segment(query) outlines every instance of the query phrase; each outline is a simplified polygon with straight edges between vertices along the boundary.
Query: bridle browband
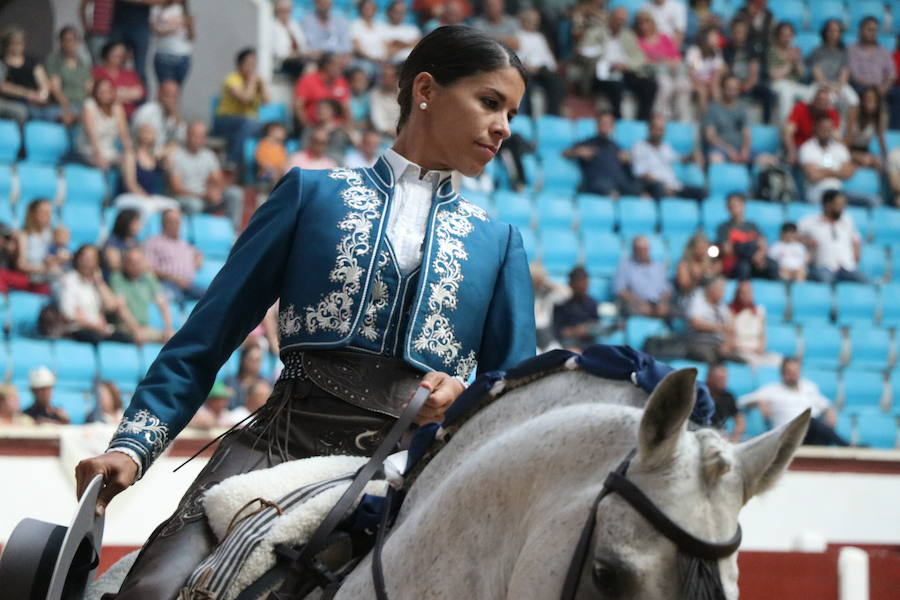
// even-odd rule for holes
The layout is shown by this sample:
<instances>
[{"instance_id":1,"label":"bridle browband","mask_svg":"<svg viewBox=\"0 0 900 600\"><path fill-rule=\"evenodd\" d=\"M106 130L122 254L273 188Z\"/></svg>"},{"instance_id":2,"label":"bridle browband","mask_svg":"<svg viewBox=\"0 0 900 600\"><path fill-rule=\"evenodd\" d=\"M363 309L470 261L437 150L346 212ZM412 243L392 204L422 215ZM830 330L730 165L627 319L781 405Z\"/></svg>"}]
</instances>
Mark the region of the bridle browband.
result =
<instances>
[{"instance_id":1,"label":"bridle browband","mask_svg":"<svg viewBox=\"0 0 900 600\"><path fill-rule=\"evenodd\" d=\"M609 494L615 492L640 514L660 533L674 543L681 552L702 560L718 560L731 555L738 549L742 538L742 532L740 524L731 539L723 543L712 542L699 538L684 530L666 515L633 483L626 476L631 461L637 451L633 449L617 467L608 474L601 491L593 503L587 520L577 543L566 577L561 597L562 600L574 600L576 594L595 528L597 511L601 501Z\"/></svg>"}]
</instances>

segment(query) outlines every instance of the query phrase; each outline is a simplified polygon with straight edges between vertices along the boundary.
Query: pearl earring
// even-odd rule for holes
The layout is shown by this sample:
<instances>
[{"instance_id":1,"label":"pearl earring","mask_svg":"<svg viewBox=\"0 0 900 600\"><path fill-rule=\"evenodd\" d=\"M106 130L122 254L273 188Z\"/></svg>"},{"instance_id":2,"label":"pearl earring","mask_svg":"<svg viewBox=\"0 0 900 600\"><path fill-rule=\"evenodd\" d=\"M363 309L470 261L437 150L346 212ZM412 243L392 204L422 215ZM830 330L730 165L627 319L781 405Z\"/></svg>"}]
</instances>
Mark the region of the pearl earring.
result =
<instances>
[{"instance_id":1,"label":"pearl earring","mask_svg":"<svg viewBox=\"0 0 900 600\"><path fill-rule=\"evenodd\" d=\"M426 110L428 105L427 104L426 102L422 102L419 104L419 108L422 110Z\"/></svg>"}]
</instances>

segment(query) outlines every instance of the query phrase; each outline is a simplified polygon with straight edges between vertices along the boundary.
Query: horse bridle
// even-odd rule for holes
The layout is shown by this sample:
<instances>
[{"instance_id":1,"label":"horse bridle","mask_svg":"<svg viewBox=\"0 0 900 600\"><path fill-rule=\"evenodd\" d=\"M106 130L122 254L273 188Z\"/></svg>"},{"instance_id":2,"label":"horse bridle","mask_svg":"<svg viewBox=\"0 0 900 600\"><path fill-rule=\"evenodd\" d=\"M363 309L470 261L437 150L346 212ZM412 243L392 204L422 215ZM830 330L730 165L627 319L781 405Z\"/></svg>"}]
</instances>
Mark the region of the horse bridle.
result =
<instances>
[{"instance_id":1,"label":"horse bridle","mask_svg":"<svg viewBox=\"0 0 900 600\"><path fill-rule=\"evenodd\" d=\"M625 477L631 462L637 451L633 449L617 467L608 474L601 491L593 503L587 520L577 543L566 577L561 597L562 600L574 600L585 564L596 523L596 517L600 502L611 493L615 492L640 514L660 533L670 540L684 553L702 560L718 560L731 555L738 549L742 538L742 531L739 524L734 535L728 541L720 543L707 541L697 537L686 531L674 522L666 515L633 483Z\"/></svg>"}]
</instances>

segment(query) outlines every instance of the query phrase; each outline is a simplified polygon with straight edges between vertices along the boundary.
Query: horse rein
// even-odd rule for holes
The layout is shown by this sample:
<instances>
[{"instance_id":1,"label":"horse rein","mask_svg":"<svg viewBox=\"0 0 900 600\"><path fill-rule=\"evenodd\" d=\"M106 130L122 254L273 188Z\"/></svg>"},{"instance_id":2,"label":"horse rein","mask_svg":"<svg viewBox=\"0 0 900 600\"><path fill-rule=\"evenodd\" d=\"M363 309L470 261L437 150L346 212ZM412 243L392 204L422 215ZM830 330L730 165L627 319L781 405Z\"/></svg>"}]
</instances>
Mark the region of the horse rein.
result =
<instances>
[{"instance_id":1,"label":"horse rein","mask_svg":"<svg viewBox=\"0 0 900 600\"><path fill-rule=\"evenodd\" d=\"M719 543L701 539L684 530L667 516L633 483L626 478L631 461L636 454L636 450L632 449L622 462L608 474L601 491L593 503L587 520L578 541L565 580L560 600L574 600L585 564L596 524L596 515L601 501L610 494L615 492L648 521L653 527L676 545L680 551L697 558L707 560L718 560L731 555L738 549L742 538L742 531L739 524L734 535L727 541Z\"/></svg>"}]
</instances>

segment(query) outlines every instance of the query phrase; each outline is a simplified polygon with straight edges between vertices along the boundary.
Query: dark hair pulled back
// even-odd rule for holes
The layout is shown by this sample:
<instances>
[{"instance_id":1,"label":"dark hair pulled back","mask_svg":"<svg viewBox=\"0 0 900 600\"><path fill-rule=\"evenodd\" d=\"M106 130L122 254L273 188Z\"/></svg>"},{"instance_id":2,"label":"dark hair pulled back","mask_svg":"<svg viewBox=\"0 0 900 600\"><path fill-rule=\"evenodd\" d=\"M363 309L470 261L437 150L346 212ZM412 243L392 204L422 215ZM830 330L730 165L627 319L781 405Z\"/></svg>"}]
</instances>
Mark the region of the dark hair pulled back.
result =
<instances>
[{"instance_id":1,"label":"dark hair pulled back","mask_svg":"<svg viewBox=\"0 0 900 600\"><path fill-rule=\"evenodd\" d=\"M412 89L415 78L422 72L428 72L441 86L448 86L463 78L473 75L510 67L515 68L526 82L526 71L517 55L505 45L471 26L441 26L424 37L414 48L400 68L398 101L401 111L397 129L398 133L408 120L412 107Z\"/></svg>"}]
</instances>

